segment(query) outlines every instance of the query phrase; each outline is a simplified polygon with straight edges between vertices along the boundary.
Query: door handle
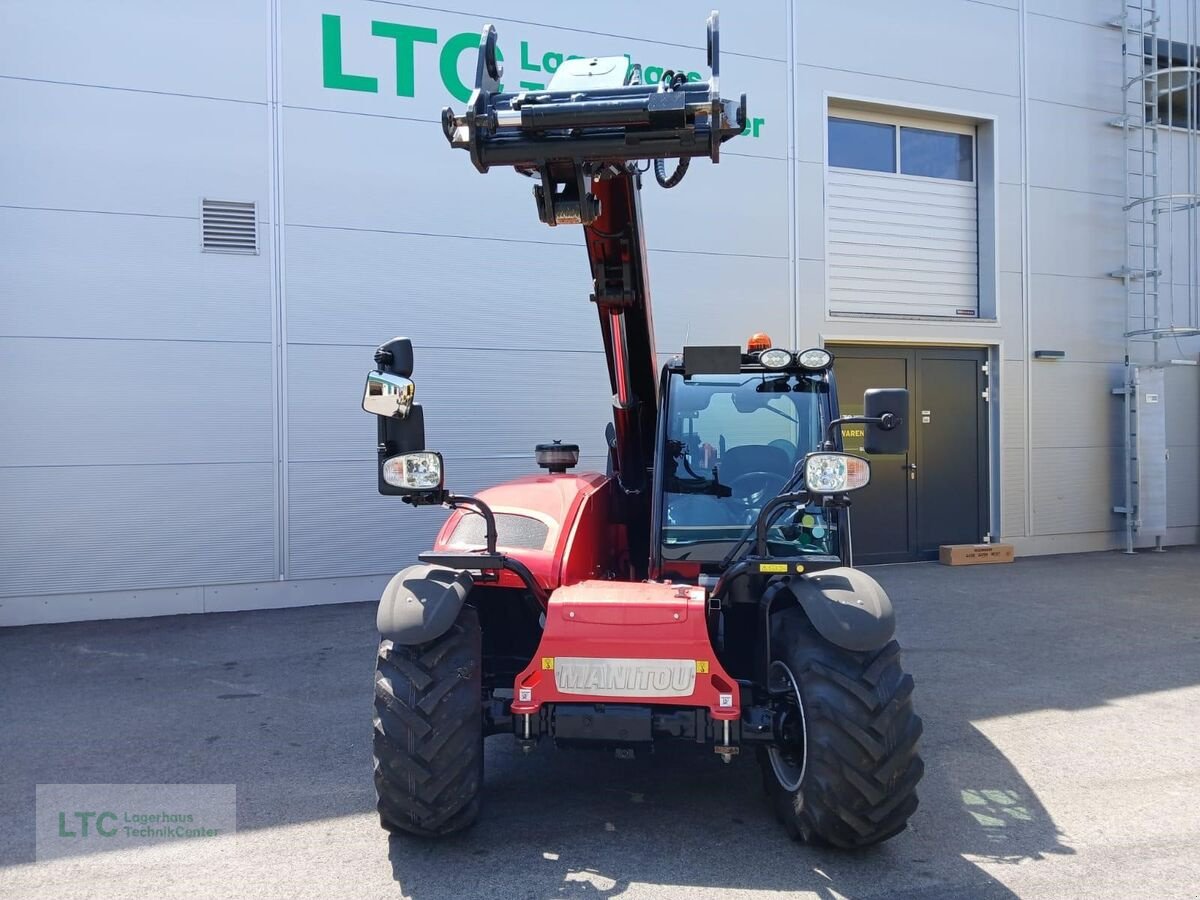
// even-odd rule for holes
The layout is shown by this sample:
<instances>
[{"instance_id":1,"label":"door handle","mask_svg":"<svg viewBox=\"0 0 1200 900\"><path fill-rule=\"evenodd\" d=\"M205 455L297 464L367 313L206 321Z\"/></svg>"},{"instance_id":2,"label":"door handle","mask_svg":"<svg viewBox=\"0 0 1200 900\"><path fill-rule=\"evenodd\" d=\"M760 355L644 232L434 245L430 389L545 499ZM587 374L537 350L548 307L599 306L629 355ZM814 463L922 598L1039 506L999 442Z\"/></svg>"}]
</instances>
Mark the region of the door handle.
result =
<instances>
[{"instance_id":1,"label":"door handle","mask_svg":"<svg viewBox=\"0 0 1200 900\"><path fill-rule=\"evenodd\" d=\"M916 463L910 463L906 464L902 464L901 468L908 471L909 473L910 480L915 480L915 475L917 468Z\"/></svg>"}]
</instances>

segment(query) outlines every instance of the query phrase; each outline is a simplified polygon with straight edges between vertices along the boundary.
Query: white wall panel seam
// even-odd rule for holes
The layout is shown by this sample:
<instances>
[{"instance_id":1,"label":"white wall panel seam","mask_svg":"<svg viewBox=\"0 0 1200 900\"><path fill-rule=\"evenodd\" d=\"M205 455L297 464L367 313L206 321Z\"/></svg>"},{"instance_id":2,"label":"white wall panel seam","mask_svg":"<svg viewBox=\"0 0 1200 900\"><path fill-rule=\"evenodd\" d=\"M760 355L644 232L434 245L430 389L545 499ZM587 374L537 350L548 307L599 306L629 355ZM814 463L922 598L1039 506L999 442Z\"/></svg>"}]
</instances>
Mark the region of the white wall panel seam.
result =
<instances>
[{"instance_id":1,"label":"white wall panel seam","mask_svg":"<svg viewBox=\"0 0 1200 900\"><path fill-rule=\"evenodd\" d=\"M273 358L274 456L273 467L275 550L276 577L283 581L288 578L290 568L289 493L289 468L288 463L289 441L287 415L288 407L286 289L283 217L282 172L283 139L279 95L283 77L281 52L282 18L279 0L271 0L268 40L269 61L267 86L270 118L269 187L270 218L273 237L270 250L273 255L271 270Z\"/></svg>"},{"instance_id":2,"label":"white wall panel seam","mask_svg":"<svg viewBox=\"0 0 1200 900\"><path fill-rule=\"evenodd\" d=\"M271 340L261 340L226 338L162 338L135 336L131 337L115 337L60 334L0 334L0 337L16 339L33 340L56 340L91 341L108 343L119 342L190 344L194 343L215 344L242 344L263 345L270 344Z\"/></svg>"},{"instance_id":3,"label":"white wall panel seam","mask_svg":"<svg viewBox=\"0 0 1200 900\"><path fill-rule=\"evenodd\" d=\"M980 88L964 88L958 84L950 82L938 82L849 68L811 63L801 63L800 67L848 74L880 79L890 82L900 82L938 88L946 88L969 93L994 96L1014 98L1020 95Z\"/></svg>"},{"instance_id":4,"label":"white wall panel seam","mask_svg":"<svg viewBox=\"0 0 1200 900\"><path fill-rule=\"evenodd\" d=\"M1021 175L1021 271L1022 323L1024 346L1024 456L1026 473L1032 472L1032 426L1033 422L1032 393L1031 341L1032 329L1030 310L1031 272L1029 154L1029 113L1030 107L1028 45L1028 15L1025 0L1018 0L1018 58L1019 70L1021 149L1020 169ZM1024 526L1025 535L1033 536L1033 491L1032 478L1027 474L1025 479Z\"/></svg>"},{"instance_id":5,"label":"white wall panel seam","mask_svg":"<svg viewBox=\"0 0 1200 900\"><path fill-rule=\"evenodd\" d=\"M539 246L578 246L583 249L582 241L542 241L520 238L508 238L492 236L371 227L321 224L317 223L288 221L286 228L304 228L337 231L406 235L441 238L469 241L482 241ZM667 253L696 255L708 257L717 256L753 259L789 259L784 255L762 254L713 250L689 250L685 249L647 246L648 253Z\"/></svg>"},{"instance_id":6,"label":"white wall panel seam","mask_svg":"<svg viewBox=\"0 0 1200 900\"><path fill-rule=\"evenodd\" d=\"M268 104L264 101L181 92L156 90L98 83L39 78L5 74L0 74L0 79L85 88L162 96L235 103L265 107Z\"/></svg>"},{"instance_id":7,"label":"white wall panel seam","mask_svg":"<svg viewBox=\"0 0 1200 900\"><path fill-rule=\"evenodd\" d=\"M0 209L7 209L101 215L141 218L156 218L189 221L200 221L202 216L196 215L154 213L123 210L110 210L22 204L0 203ZM266 221L265 217L261 217L257 220L261 223Z\"/></svg>"}]
</instances>

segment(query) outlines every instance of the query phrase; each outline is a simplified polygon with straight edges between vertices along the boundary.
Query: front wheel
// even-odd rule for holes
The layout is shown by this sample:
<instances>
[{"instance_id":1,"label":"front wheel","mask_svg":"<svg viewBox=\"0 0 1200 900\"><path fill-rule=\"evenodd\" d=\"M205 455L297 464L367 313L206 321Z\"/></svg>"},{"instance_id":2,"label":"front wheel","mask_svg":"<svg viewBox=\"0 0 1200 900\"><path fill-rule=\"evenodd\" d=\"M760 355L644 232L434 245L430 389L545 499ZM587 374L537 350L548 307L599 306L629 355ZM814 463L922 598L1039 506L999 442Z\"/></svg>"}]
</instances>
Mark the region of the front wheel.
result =
<instances>
[{"instance_id":1,"label":"front wheel","mask_svg":"<svg viewBox=\"0 0 1200 900\"><path fill-rule=\"evenodd\" d=\"M425 837L438 837L462 830L472 824L478 815L483 777L483 744L481 694L481 633L476 609L464 605L450 631L427 643L410 647L385 640L379 646L375 683L373 752L379 817L384 828Z\"/></svg>"},{"instance_id":2,"label":"front wheel","mask_svg":"<svg viewBox=\"0 0 1200 900\"><path fill-rule=\"evenodd\" d=\"M901 670L899 645L893 640L879 650L860 653L837 647L820 636L799 607L790 607L773 616L769 687L778 704L779 741L760 754L765 786L779 818L793 838L848 849L863 848L883 841L901 832L918 805L916 787L924 771L917 745L923 726L912 705L913 680Z\"/></svg>"}]
</instances>

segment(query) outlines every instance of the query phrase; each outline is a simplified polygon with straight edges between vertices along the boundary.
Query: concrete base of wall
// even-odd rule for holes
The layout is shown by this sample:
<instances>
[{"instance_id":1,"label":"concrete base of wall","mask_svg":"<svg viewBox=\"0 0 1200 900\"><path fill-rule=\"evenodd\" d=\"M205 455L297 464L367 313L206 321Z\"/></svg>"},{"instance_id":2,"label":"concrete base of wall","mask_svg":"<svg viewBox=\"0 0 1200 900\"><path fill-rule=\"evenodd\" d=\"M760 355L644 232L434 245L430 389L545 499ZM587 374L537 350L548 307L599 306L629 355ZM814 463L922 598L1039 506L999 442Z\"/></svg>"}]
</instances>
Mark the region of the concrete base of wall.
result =
<instances>
[{"instance_id":1,"label":"concrete base of wall","mask_svg":"<svg viewBox=\"0 0 1200 900\"><path fill-rule=\"evenodd\" d=\"M48 623L291 607L377 600L391 575L373 575L344 578L283 581L259 583L187 587L146 590L0 598L0 627Z\"/></svg>"}]
</instances>

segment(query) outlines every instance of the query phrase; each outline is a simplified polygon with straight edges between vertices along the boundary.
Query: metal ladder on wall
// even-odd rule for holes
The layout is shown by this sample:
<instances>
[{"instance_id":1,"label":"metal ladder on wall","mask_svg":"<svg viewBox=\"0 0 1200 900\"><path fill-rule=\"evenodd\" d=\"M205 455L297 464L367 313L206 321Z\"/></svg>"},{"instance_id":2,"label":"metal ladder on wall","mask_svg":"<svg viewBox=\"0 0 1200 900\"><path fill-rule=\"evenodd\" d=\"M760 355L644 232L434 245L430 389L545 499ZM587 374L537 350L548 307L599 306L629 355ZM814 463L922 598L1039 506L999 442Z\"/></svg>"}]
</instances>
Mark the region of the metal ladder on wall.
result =
<instances>
[{"instance_id":1,"label":"metal ladder on wall","mask_svg":"<svg viewBox=\"0 0 1200 900\"><path fill-rule=\"evenodd\" d=\"M1108 23L1122 31L1123 75L1123 114L1111 123L1124 131L1126 239L1124 265L1109 274L1123 280L1126 289L1125 384L1112 392L1124 399L1124 502L1113 509L1125 518L1125 553L1133 553L1151 494L1164 508L1154 510L1154 518L1162 522L1155 535L1155 549L1161 549L1165 522L1165 490L1146 491L1142 476L1149 475L1144 457L1144 411L1140 395L1139 365L1162 365L1161 342L1200 336L1200 276L1196 274L1197 212L1200 207L1200 102L1199 13L1195 0L1128 0L1121 16ZM1189 91L1182 122L1176 120L1173 100ZM1154 477L1165 481L1165 463L1151 468ZM1175 253L1181 235L1186 236L1182 260ZM1152 402L1162 402L1158 393L1151 393ZM1186 281L1180 284L1181 267Z\"/></svg>"}]
</instances>

